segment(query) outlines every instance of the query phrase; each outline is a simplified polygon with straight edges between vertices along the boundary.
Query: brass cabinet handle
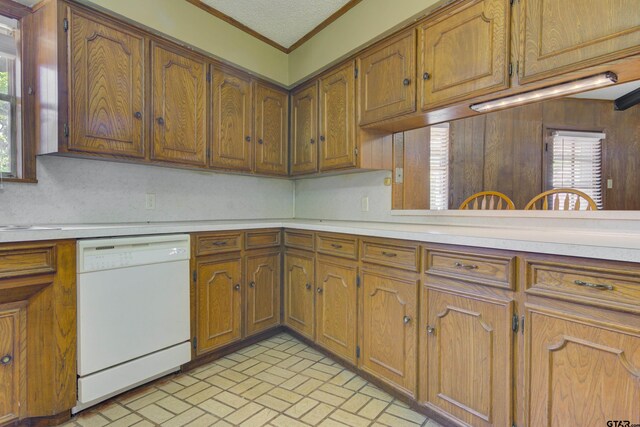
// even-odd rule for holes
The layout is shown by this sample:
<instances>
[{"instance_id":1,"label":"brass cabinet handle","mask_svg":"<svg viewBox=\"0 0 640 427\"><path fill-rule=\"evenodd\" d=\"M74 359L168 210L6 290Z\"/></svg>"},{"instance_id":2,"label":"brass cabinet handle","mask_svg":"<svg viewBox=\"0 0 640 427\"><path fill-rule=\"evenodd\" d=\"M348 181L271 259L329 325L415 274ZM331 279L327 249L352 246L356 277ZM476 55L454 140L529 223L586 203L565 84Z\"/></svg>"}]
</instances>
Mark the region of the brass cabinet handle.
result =
<instances>
[{"instance_id":1,"label":"brass cabinet handle","mask_svg":"<svg viewBox=\"0 0 640 427\"><path fill-rule=\"evenodd\" d=\"M332 242L331 246L336 249L339 249L343 247L342 245L333 243Z\"/></svg>"},{"instance_id":2,"label":"brass cabinet handle","mask_svg":"<svg viewBox=\"0 0 640 427\"><path fill-rule=\"evenodd\" d=\"M428 72L424 72L423 75L423 80L427 80L431 77L429 73Z\"/></svg>"},{"instance_id":3,"label":"brass cabinet handle","mask_svg":"<svg viewBox=\"0 0 640 427\"><path fill-rule=\"evenodd\" d=\"M163 117L158 117L157 119L157 123L162 126L165 124L165 119L164 121Z\"/></svg>"},{"instance_id":4,"label":"brass cabinet handle","mask_svg":"<svg viewBox=\"0 0 640 427\"><path fill-rule=\"evenodd\" d=\"M403 81L403 85L405 86L409 86L411 82L411 79L407 78L406 77Z\"/></svg>"},{"instance_id":5,"label":"brass cabinet handle","mask_svg":"<svg viewBox=\"0 0 640 427\"><path fill-rule=\"evenodd\" d=\"M251 288L254 288L256 284L254 281L252 281L249 283L249 287Z\"/></svg>"},{"instance_id":6,"label":"brass cabinet handle","mask_svg":"<svg viewBox=\"0 0 640 427\"><path fill-rule=\"evenodd\" d=\"M579 286L587 287L599 290L614 290L614 287L611 285L592 283L580 280L575 280L574 283L575 284Z\"/></svg>"},{"instance_id":7,"label":"brass cabinet handle","mask_svg":"<svg viewBox=\"0 0 640 427\"><path fill-rule=\"evenodd\" d=\"M395 253L383 251L382 254L383 256L390 257L397 257L397 253Z\"/></svg>"},{"instance_id":8,"label":"brass cabinet handle","mask_svg":"<svg viewBox=\"0 0 640 427\"><path fill-rule=\"evenodd\" d=\"M246 142L251 142L251 136L246 136L245 138Z\"/></svg>"},{"instance_id":9,"label":"brass cabinet handle","mask_svg":"<svg viewBox=\"0 0 640 427\"><path fill-rule=\"evenodd\" d=\"M236 284L234 287L234 290L239 291L240 289L240 284Z\"/></svg>"},{"instance_id":10,"label":"brass cabinet handle","mask_svg":"<svg viewBox=\"0 0 640 427\"><path fill-rule=\"evenodd\" d=\"M140 112L135 112L134 115L135 118L138 119L142 119L142 113Z\"/></svg>"},{"instance_id":11,"label":"brass cabinet handle","mask_svg":"<svg viewBox=\"0 0 640 427\"><path fill-rule=\"evenodd\" d=\"M312 137L310 140L310 144L314 144L315 142L315 141Z\"/></svg>"},{"instance_id":12,"label":"brass cabinet handle","mask_svg":"<svg viewBox=\"0 0 640 427\"><path fill-rule=\"evenodd\" d=\"M317 293L321 294L323 292L322 288L318 287L317 289Z\"/></svg>"},{"instance_id":13,"label":"brass cabinet handle","mask_svg":"<svg viewBox=\"0 0 640 427\"><path fill-rule=\"evenodd\" d=\"M216 246L223 246L227 245L228 242L226 241L217 241L213 243Z\"/></svg>"},{"instance_id":14,"label":"brass cabinet handle","mask_svg":"<svg viewBox=\"0 0 640 427\"><path fill-rule=\"evenodd\" d=\"M0 359L0 364L2 365L6 365L10 364L12 360L12 356L10 355L6 355L1 358Z\"/></svg>"},{"instance_id":15,"label":"brass cabinet handle","mask_svg":"<svg viewBox=\"0 0 640 427\"><path fill-rule=\"evenodd\" d=\"M403 322L404 324L408 324L411 320L411 317L406 315L403 318Z\"/></svg>"},{"instance_id":16,"label":"brass cabinet handle","mask_svg":"<svg viewBox=\"0 0 640 427\"><path fill-rule=\"evenodd\" d=\"M459 262L455 262L454 265L455 267L469 270L478 269L478 266L473 264L464 264Z\"/></svg>"},{"instance_id":17,"label":"brass cabinet handle","mask_svg":"<svg viewBox=\"0 0 640 427\"><path fill-rule=\"evenodd\" d=\"M311 285L310 283L307 283L305 286L306 289L309 290L310 290L312 286Z\"/></svg>"},{"instance_id":18,"label":"brass cabinet handle","mask_svg":"<svg viewBox=\"0 0 640 427\"><path fill-rule=\"evenodd\" d=\"M433 327L429 325L428 324L426 329L428 334L429 334L433 335L435 332L435 327Z\"/></svg>"},{"instance_id":19,"label":"brass cabinet handle","mask_svg":"<svg viewBox=\"0 0 640 427\"><path fill-rule=\"evenodd\" d=\"M258 139L258 144L263 144L264 140L263 142L263 139L259 138L261 139Z\"/></svg>"},{"instance_id":20,"label":"brass cabinet handle","mask_svg":"<svg viewBox=\"0 0 640 427\"><path fill-rule=\"evenodd\" d=\"M320 141L323 142L325 141L325 136L323 135L320 136Z\"/></svg>"}]
</instances>

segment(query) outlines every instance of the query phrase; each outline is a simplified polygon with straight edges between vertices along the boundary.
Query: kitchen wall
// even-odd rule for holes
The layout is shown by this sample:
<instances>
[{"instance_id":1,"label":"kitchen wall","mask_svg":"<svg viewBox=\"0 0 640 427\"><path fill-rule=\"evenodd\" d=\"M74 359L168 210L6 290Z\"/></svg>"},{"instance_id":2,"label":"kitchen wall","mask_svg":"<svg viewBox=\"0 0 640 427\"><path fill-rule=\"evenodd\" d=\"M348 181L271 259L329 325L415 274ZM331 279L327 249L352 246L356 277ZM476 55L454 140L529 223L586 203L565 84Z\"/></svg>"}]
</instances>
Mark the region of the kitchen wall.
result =
<instances>
[{"instance_id":1,"label":"kitchen wall","mask_svg":"<svg viewBox=\"0 0 640 427\"><path fill-rule=\"evenodd\" d=\"M293 199L294 183L288 180L193 171L151 166L49 156L38 157L38 184L4 183L4 189L0 191L0 224L110 223L119 222L169 221L281 218L291 218L293 214ZM154 193L156 197L156 210L145 210L145 193Z\"/></svg>"}]
</instances>

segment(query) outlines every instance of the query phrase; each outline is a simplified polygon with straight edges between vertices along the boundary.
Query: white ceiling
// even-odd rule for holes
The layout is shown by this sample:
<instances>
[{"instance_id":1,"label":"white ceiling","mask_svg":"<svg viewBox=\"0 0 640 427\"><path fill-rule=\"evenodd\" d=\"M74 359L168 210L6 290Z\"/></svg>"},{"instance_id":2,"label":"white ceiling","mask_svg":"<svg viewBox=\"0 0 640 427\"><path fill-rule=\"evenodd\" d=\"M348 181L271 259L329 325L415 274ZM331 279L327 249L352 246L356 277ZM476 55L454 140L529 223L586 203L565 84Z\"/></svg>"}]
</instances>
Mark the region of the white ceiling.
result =
<instances>
[{"instance_id":1,"label":"white ceiling","mask_svg":"<svg viewBox=\"0 0 640 427\"><path fill-rule=\"evenodd\" d=\"M16 1L27 6L31 7L43 0L14 0Z\"/></svg>"},{"instance_id":2,"label":"white ceiling","mask_svg":"<svg viewBox=\"0 0 640 427\"><path fill-rule=\"evenodd\" d=\"M598 89L592 91L586 92L570 96L573 98L596 99L599 100L614 100L640 87L640 81L632 81L634 82L629 82Z\"/></svg>"},{"instance_id":3,"label":"white ceiling","mask_svg":"<svg viewBox=\"0 0 640 427\"><path fill-rule=\"evenodd\" d=\"M206 4L229 16L250 28L284 47L288 48L343 6L350 0L201 0Z\"/></svg>"}]
</instances>

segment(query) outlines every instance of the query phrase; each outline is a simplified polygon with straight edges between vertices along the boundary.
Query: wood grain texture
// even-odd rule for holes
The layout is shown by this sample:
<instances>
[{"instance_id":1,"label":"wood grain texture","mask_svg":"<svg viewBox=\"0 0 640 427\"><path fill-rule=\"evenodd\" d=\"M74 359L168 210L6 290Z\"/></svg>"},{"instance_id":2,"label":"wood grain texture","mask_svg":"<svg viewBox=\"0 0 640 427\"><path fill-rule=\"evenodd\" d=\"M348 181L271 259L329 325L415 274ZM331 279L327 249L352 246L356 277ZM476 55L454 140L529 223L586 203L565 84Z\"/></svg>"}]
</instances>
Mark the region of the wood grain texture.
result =
<instances>
[{"instance_id":1,"label":"wood grain texture","mask_svg":"<svg viewBox=\"0 0 640 427\"><path fill-rule=\"evenodd\" d=\"M524 210L535 210L539 209L544 210L580 210L582 206L586 206L586 210L597 210L597 206L594 200L589 196L583 192L575 189L567 188L559 188L545 191L534 197L525 205Z\"/></svg>"},{"instance_id":2,"label":"wood grain texture","mask_svg":"<svg viewBox=\"0 0 640 427\"><path fill-rule=\"evenodd\" d=\"M358 258L358 242L357 237L343 234L316 233L316 242L315 246L318 253L357 260Z\"/></svg>"},{"instance_id":3,"label":"wood grain texture","mask_svg":"<svg viewBox=\"0 0 640 427\"><path fill-rule=\"evenodd\" d=\"M185 51L170 49L160 44L152 43L152 77L153 114L151 158L155 160L192 164L202 166L207 165L207 118L208 114L207 101L207 64L204 58L190 54Z\"/></svg>"},{"instance_id":4,"label":"wood grain texture","mask_svg":"<svg viewBox=\"0 0 640 427\"><path fill-rule=\"evenodd\" d=\"M245 232L245 250L274 247L279 247L281 243L282 230L278 229L271 230L249 230Z\"/></svg>"},{"instance_id":5,"label":"wood grain texture","mask_svg":"<svg viewBox=\"0 0 640 427\"><path fill-rule=\"evenodd\" d=\"M242 338L242 260L240 256L232 258L225 256L218 258L197 260L197 326L196 330L197 342L197 354L200 355L232 343Z\"/></svg>"},{"instance_id":6,"label":"wood grain texture","mask_svg":"<svg viewBox=\"0 0 640 427\"><path fill-rule=\"evenodd\" d=\"M315 258L313 254L286 249L284 257L284 275L283 279L284 285L284 323L289 327L311 340L315 339L315 285Z\"/></svg>"},{"instance_id":7,"label":"wood grain texture","mask_svg":"<svg viewBox=\"0 0 640 427\"><path fill-rule=\"evenodd\" d=\"M254 130L256 139L255 150L255 172L264 174L281 175L288 175L289 115L288 92L257 82L254 87L255 108L254 106L255 124Z\"/></svg>"},{"instance_id":8,"label":"wood grain texture","mask_svg":"<svg viewBox=\"0 0 640 427\"><path fill-rule=\"evenodd\" d=\"M252 87L250 77L245 74L226 69L214 68L213 75L212 98L212 128L210 165L217 168L245 171L251 171L253 163L254 141L252 141L252 124L253 120L252 103Z\"/></svg>"},{"instance_id":9,"label":"wood grain texture","mask_svg":"<svg viewBox=\"0 0 640 427\"><path fill-rule=\"evenodd\" d=\"M315 80L311 85L295 91L291 96L291 136L290 159L290 171L293 176L308 173L313 173L318 171L318 149L319 145L318 134L318 84Z\"/></svg>"},{"instance_id":10,"label":"wood grain texture","mask_svg":"<svg viewBox=\"0 0 640 427\"><path fill-rule=\"evenodd\" d=\"M7 359L0 361L0 423L6 423L18 419L26 409L26 325L26 302L5 304L0 305L0 358Z\"/></svg>"},{"instance_id":11,"label":"wood grain texture","mask_svg":"<svg viewBox=\"0 0 640 427\"><path fill-rule=\"evenodd\" d=\"M276 326L280 325L280 306L281 256L279 251L265 253L253 251L248 253L245 257L246 284L247 286L245 311L246 337Z\"/></svg>"},{"instance_id":12,"label":"wood grain texture","mask_svg":"<svg viewBox=\"0 0 640 427\"><path fill-rule=\"evenodd\" d=\"M323 171L356 167L356 157L355 153L356 143L355 102L355 64L351 61L330 74L321 78L319 82L320 101L319 118L320 147L319 152L319 171Z\"/></svg>"},{"instance_id":13,"label":"wood grain texture","mask_svg":"<svg viewBox=\"0 0 640 427\"><path fill-rule=\"evenodd\" d=\"M364 53L357 58L358 80L358 116L359 124L362 125L408 113L415 111L416 105L416 40L415 31L411 30Z\"/></svg>"},{"instance_id":14,"label":"wood grain texture","mask_svg":"<svg viewBox=\"0 0 640 427\"><path fill-rule=\"evenodd\" d=\"M362 272L361 313L361 369L385 381L407 395L415 398L417 378L418 291L419 281L414 275L408 275L393 269L379 272L365 268Z\"/></svg>"},{"instance_id":15,"label":"wood grain texture","mask_svg":"<svg viewBox=\"0 0 640 427\"><path fill-rule=\"evenodd\" d=\"M511 210L515 209L514 204L509 197L502 193L494 191L484 191L473 194L461 203L459 209L464 210Z\"/></svg>"},{"instance_id":16,"label":"wood grain texture","mask_svg":"<svg viewBox=\"0 0 640 427\"><path fill-rule=\"evenodd\" d=\"M420 266L420 245L416 242L406 242L398 240L367 238L361 239L361 260L366 263L370 263L379 265L407 270L415 272L419 272Z\"/></svg>"},{"instance_id":17,"label":"wood grain texture","mask_svg":"<svg viewBox=\"0 0 640 427\"><path fill-rule=\"evenodd\" d=\"M428 403L438 407L469 425L478 426L505 426L511 424L512 342L511 319L512 311L511 302L498 303L481 297L468 296L428 289L425 302L428 306L427 328L433 328L432 332L424 332L429 354L423 355L421 366L426 366L428 379L426 387Z\"/></svg>"},{"instance_id":18,"label":"wood grain texture","mask_svg":"<svg viewBox=\"0 0 640 427\"><path fill-rule=\"evenodd\" d=\"M29 15L33 12L32 8L14 1L10 0L0 0L0 13L4 16L19 20Z\"/></svg>"},{"instance_id":19,"label":"wood grain texture","mask_svg":"<svg viewBox=\"0 0 640 427\"><path fill-rule=\"evenodd\" d=\"M319 256L317 260L316 279L316 343L342 358L356 364L357 330L357 287L356 283L358 271L358 266L356 262L343 260L332 257Z\"/></svg>"},{"instance_id":20,"label":"wood grain texture","mask_svg":"<svg viewBox=\"0 0 640 427\"><path fill-rule=\"evenodd\" d=\"M284 242L285 246L292 248L296 248L306 250L314 250L315 233L311 231L295 230L285 229L284 234Z\"/></svg>"},{"instance_id":21,"label":"wood grain texture","mask_svg":"<svg viewBox=\"0 0 640 427\"><path fill-rule=\"evenodd\" d=\"M436 22L428 22L418 28L419 40L419 65L418 70L420 102L422 111L427 111L453 102L509 88L509 84L510 6L508 1L500 0L477 0L467 2Z\"/></svg>"},{"instance_id":22,"label":"wood grain texture","mask_svg":"<svg viewBox=\"0 0 640 427\"><path fill-rule=\"evenodd\" d=\"M631 55L640 53L640 17L636 12L638 5L634 0L527 0L522 2L521 10L522 24L521 83L531 82L550 76Z\"/></svg>"},{"instance_id":23,"label":"wood grain texture","mask_svg":"<svg viewBox=\"0 0 640 427\"><path fill-rule=\"evenodd\" d=\"M55 273L57 268L56 259L56 244L44 245L40 243L33 243L29 245L22 244L18 245L4 245L0 246L0 279L11 277L27 276L35 274L51 273Z\"/></svg>"},{"instance_id":24,"label":"wood grain texture","mask_svg":"<svg viewBox=\"0 0 640 427\"><path fill-rule=\"evenodd\" d=\"M145 45L146 41L142 35L114 26L96 21L92 16L70 8L69 21L70 34L69 39L69 98L70 116L68 149L73 150L105 154L121 155L141 158L145 156L146 148L145 132L147 121L145 82L146 78L145 61Z\"/></svg>"},{"instance_id":25,"label":"wood grain texture","mask_svg":"<svg viewBox=\"0 0 640 427\"><path fill-rule=\"evenodd\" d=\"M244 233L234 231L232 232L200 233L195 234L195 255L198 256L209 255L228 252L240 251L243 247L243 241Z\"/></svg>"}]
</instances>

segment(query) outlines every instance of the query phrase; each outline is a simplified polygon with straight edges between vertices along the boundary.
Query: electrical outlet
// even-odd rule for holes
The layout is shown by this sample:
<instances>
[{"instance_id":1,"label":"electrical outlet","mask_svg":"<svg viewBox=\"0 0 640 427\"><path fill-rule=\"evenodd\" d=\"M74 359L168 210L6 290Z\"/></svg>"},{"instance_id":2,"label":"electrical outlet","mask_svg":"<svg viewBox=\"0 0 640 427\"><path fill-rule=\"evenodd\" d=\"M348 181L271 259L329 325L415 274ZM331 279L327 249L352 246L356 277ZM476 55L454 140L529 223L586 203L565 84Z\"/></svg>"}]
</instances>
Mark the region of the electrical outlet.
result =
<instances>
[{"instance_id":1,"label":"electrical outlet","mask_svg":"<svg viewBox=\"0 0 640 427\"><path fill-rule=\"evenodd\" d=\"M607 189L612 189L613 187L613 180L611 179L607 179Z\"/></svg>"},{"instance_id":2,"label":"electrical outlet","mask_svg":"<svg viewBox=\"0 0 640 427\"><path fill-rule=\"evenodd\" d=\"M361 202L361 211L364 212L368 212L369 210L369 198L367 197L362 197Z\"/></svg>"},{"instance_id":3,"label":"electrical outlet","mask_svg":"<svg viewBox=\"0 0 640 427\"><path fill-rule=\"evenodd\" d=\"M150 210L155 210L156 206L156 195L153 193L147 193L145 197L145 209Z\"/></svg>"}]
</instances>

